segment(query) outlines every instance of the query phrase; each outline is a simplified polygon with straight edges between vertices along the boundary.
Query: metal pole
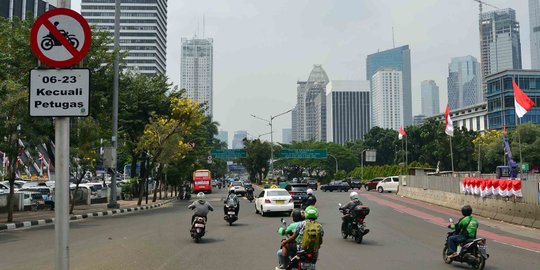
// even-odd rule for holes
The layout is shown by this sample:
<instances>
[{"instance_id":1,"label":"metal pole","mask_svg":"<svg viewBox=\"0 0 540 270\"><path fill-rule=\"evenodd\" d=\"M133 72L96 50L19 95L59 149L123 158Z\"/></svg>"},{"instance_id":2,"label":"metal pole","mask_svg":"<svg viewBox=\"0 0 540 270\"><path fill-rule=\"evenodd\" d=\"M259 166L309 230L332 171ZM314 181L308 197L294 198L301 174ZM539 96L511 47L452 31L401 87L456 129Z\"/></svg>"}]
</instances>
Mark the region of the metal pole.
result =
<instances>
[{"instance_id":1,"label":"metal pole","mask_svg":"<svg viewBox=\"0 0 540 270\"><path fill-rule=\"evenodd\" d=\"M363 155L366 150L363 150L361 153L361 179L362 181L364 176L363 171L363 159L364 161Z\"/></svg>"},{"instance_id":2,"label":"metal pole","mask_svg":"<svg viewBox=\"0 0 540 270\"><path fill-rule=\"evenodd\" d=\"M272 123L273 119L271 116L269 124L271 129L271 135L270 133L271 139L271 152L270 169L271 176L273 179L273 163L274 157L273 140L273 127Z\"/></svg>"},{"instance_id":3,"label":"metal pole","mask_svg":"<svg viewBox=\"0 0 540 270\"><path fill-rule=\"evenodd\" d=\"M452 136L449 136L450 143L451 159L451 164L452 172L454 172L454 167L453 156L452 141Z\"/></svg>"},{"instance_id":4,"label":"metal pole","mask_svg":"<svg viewBox=\"0 0 540 270\"><path fill-rule=\"evenodd\" d=\"M119 71L119 51L120 11L120 0L115 0L115 17L114 40L114 47L115 53L113 81L113 118L112 137L111 139L113 148L116 150L117 148L118 118L118 105ZM114 161L112 170L113 172L111 179L111 197L108 205L106 206L109 208L119 208L117 201L116 173L116 158L113 158ZM114 155L116 155L116 151L114 151Z\"/></svg>"}]
</instances>

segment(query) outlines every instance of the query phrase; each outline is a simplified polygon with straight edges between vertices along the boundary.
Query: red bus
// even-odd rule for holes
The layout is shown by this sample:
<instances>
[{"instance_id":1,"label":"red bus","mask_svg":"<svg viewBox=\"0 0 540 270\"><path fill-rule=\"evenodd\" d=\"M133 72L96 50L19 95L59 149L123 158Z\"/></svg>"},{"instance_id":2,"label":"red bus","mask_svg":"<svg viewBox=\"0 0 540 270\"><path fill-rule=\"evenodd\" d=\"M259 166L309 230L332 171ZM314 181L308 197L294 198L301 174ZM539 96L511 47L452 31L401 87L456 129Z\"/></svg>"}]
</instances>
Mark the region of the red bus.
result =
<instances>
[{"instance_id":1,"label":"red bus","mask_svg":"<svg viewBox=\"0 0 540 270\"><path fill-rule=\"evenodd\" d=\"M212 189L211 180L211 173L209 170L201 169L202 170L197 170L193 172L193 189L194 193L203 192L211 193Z\"/></svg>"}]
</instances>

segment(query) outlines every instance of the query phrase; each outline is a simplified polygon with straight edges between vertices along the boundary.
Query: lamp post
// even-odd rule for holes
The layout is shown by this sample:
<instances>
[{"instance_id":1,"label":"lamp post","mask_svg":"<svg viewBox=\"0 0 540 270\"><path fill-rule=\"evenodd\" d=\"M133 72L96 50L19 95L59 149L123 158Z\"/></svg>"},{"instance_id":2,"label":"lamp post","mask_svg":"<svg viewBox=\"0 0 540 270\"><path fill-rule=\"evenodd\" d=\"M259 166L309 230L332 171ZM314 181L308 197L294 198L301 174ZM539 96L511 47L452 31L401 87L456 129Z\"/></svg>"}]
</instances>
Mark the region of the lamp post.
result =
<instances>
[{"instance_id":1,"label":"lamp post","mask_svg":"<svg viewBox=\"0 0 540 270\"><path fill-rule=\"evenodd\" d=\"M364 157L364 153L367 151L371 151L369 150L373 151L373 149L364 149L361 153L361 177L362 179L360 180L363 180L363 175L364 177L363 171ZM370 160L373 161L375 160Z\"/></svg>"},{"instance_id":2,"label":"lamp post","mask_svg":"<svg viewBox=\"0 0 540 270\"><path fill-rule=\"evenodd\" d=\"M270 168L269 173L272 173L272 178L273 176L273 162L274 158L273 139L273 119L288 113L292 111L292 109L290 109L282 113L272 116L270 116L270 120L265 119L251 114L251 116L260 120L267 122L270 127L271 143L271 151Z\"/></svg>"},{"instance_id":3,"label":"lamp post","mask_svg":"<svg viewBox=\"0 0 540 270\"><path fill-rule=\"evenodd\" d=\"M338 161L336 157L334 155L328 154L328 156L333 157L335 159L336 169L336 175L338 171Z\"/></svg>"}]
</instances>

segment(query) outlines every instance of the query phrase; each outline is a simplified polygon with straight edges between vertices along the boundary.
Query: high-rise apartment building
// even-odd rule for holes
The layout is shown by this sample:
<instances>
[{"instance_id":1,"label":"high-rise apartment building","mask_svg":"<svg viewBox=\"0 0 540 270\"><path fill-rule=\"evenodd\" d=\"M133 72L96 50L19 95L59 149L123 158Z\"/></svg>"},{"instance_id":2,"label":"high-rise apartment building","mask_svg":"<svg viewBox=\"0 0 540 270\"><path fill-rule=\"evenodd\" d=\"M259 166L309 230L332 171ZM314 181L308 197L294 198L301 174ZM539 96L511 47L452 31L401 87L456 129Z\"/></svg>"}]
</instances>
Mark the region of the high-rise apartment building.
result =
<instances>
[{"instance_id":1,"label":"high-rise apartment building","mask_svg":"<svg viewBox=\"0 0 540 270\"><path fill-rule=\"evenodd\" d=\"M481 84L480 65L476 59L472 56L468 55L468 56L452 58L448 68L449 75L447 79L448 87L448 104L452 110L474 105L482 102L483 98Z\"/></svg>"},{"instance_id":2,"label":"high-rise apartment building","mask_svg":"<svg viewBox=\"0 0 540 270\"><path fill-rule=\"evenodd\" d=\"M286 128L282 129L282 143L285 144L290 144L292 141L292 129L290 128Z\"/></svg>"},{"instance_id":3,"label":"high-rise apartment building","mask_svg":"<svg viewBox=\"0 0 540 270\"><path fill-rule=\"evenodd\" d=\"M18 17L25 21L28 15L35 18L42 14L50 9L52 9L57 5L56 1L32 0L0 0L0 17L8 18Z\"/></svg>"},{"instance_id":4,"label":"high-rise apartment building","mask_svg":"<svg viewBox=\"0 0 540 270\"><path fill-rule=\"evenodd\" d=\"M206 115L213 115L213 39L209 38L199 38L195 37L191 39L182 38L181 77L181 88L186 89L188 97L201 103L206 104L207 108Z\"/></svg>"},{"instance_id":5,"label":"high-rise apartment building","mask_svg":"<svg viewBox=\"0 0 540 270\"><path fill-rule=\"evenodd\" d=\"M370 128L371 117L370 100L370 82L357 80L333 80L326 86L326 121L327 141L342 144L348 141L355 141L363 138L364 134L368 132Z\"/></svg>"},{"instance_id":6,"label":"high-rise apartment building","mask_svg":"<svg viewBox=\"0 0 540 270\"><path fill-rule=\"evenodd\" d=\"M481 62L482 78L483 100L485 100L485 78L489 75L508 69L522 69L520 34L520 28L517 20L515 10L509 8L482 13L481 24Z\"/></svg>"},{"instance_id":7,"label":"high-rise apartment building","mask_svg":"<svg viewBox=\"0 0 540 270\"><path fill-rule=\"evenodd\" d=\"M540 0L529 0L529 11L530 33L530 37L531 59L531 67L536 70L540 70Z\"/></svg>"},{"instance_id":8,"label":"high-rise apartment building","mask_svg":"<svg viewBox=\"0 0 540 270\"><path fill-rule=\"evenodd\" d=\"M403 46L372 54L367 56L366 63L366 80L371 80L372 76L379 70L383 68L393 68L402 72L402 86L403 90L402 94L403 112L402 112L404 121L403 125L407 126L412 124L412 97L411 74L411 69L410 50L408 45Z\"/></svg>"},{"instance_id":9,"label":"high-rise apartment building","mask_svg":"<svg viewBox=\"0 0 540 270\"><path fill-rule=\"evenodd\" d=\"M297 103L292 116L294 122L292 123L293 131L293 141L314 140L326 141L326 105L325 90L329 80L327 75L321 65L314 65L314 66L307 81L297 81Z\"/></svg>"},{"instance_id":10,"label":"high-rise apartment building","mask_svg":"<svg viewBox=\"0 0 540 270\"><path fill-rule=\"evenodd\" d=\"M243 141L246 137L247 139L247 131L239 130L241 131L235 131L234 134L232 142L232 149L243 149L244 147L244 143Z\"/></svg>"},{"instance_id":11,"label":"high-rise apartment building","mask_svg":"<svg viewBox=\"0 0 540 270\"><path fill-rule=\"evenodd\" d=\"M403 94L402 73L400 70L392 68L385 68L383 69L379 69L372 77L371 85L372 97L372 126L377 126L383 128L388 128L397 130L404 125L403 106L402 98Z\"/></svg>"},{"instance_id":12,"label":"high-rise apartment building","mask_svg":"<svg viewBox=\"0 0 540 270\"><path fill-rule=\"evenodd\" d=\"M434 115L440 113L439 98L439 88L436 83L432 80L426 80L421 82L421 96L422 116L429 116Z\"/></svg>"},{"instance_id":13,"label":"high-rise apartment building","mask_svg":"<svg viewBox=\"0 0 540 270\"><path fill-rule=\"evenodd\" d=\"M167 0L121 0L120 33L120 50L127 51L127 55L123 61L125 66L141 73L150 75L166 73L167 9ZM86 19L90 25L94 25L99 29L104 30L109 32L111 37L114 37L115 14L115 0L82 0L81 5L81 13ZM113 50L115 44L110 44L108 49Z\"/></svg>"}]
</instances>

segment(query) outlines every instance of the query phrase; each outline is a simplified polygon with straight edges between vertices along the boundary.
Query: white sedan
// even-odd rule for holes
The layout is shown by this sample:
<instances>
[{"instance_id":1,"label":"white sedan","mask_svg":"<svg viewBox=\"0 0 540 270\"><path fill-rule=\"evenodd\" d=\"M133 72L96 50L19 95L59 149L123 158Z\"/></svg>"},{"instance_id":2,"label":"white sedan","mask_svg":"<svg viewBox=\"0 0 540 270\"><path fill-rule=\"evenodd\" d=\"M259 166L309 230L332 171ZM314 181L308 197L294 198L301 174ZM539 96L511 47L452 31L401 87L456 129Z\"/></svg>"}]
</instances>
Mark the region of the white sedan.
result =
<instances>
[{"instance_id":1,"label":"white sedan","mask_svg":"<svg viewBox=\"0 0 540 270\"><path fill-rule=\"evenodd\" d=\"M285 212L289 214L293 211L294 207L294 201L288 191L284 189L264 189L256 198L255 203L256 213L260 213L264 217L266 213L273 212Z\"/></svg>"}]
</instances>

